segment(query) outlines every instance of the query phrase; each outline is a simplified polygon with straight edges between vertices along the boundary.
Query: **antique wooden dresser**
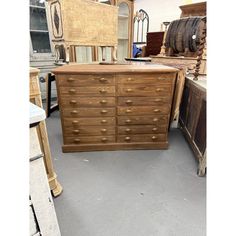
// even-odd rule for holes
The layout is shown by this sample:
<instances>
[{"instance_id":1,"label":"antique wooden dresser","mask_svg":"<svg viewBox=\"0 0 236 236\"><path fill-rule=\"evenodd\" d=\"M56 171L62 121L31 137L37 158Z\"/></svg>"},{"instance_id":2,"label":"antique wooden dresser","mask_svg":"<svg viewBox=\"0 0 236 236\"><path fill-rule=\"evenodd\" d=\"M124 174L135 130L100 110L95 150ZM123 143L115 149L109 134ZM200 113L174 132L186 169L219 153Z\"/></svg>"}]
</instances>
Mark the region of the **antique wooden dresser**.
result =
<instances>
[{"instance_id":1,"label":"antique wooden dresser","mask_svg":"<svg viewBox=\"0 0 236 236\"><path fill-rule=\"evenodd\" d=\"M65 152L80 151L103 150L134 149L164 149L168 148L168 128L175 82L178 70L170 67L154 64L101 65L97 64L90 65L80 64L66 65L52 70L56 77L56 81L63 134L63 143L62 150Z\"/></svg>"}]
</instances>

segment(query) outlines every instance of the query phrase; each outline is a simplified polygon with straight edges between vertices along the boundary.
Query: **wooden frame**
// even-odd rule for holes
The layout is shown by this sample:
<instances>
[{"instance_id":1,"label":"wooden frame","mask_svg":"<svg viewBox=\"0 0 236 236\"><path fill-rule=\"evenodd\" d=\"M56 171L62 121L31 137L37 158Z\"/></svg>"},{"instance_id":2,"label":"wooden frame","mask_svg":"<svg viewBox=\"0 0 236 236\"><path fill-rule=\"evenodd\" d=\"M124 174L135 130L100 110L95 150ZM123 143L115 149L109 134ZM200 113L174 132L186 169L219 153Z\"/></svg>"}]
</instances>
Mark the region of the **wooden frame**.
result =
<instances>
[{"instance_id":1,"label":"wooden frame","mask_svg":"<svg viewBox=\"0 0 236 236\"><path fill-rule=\"evenodd\" d=\"M44 155L44 161L47 174L50 188L52 192L54 197L59 196L62 192L62 187L58 181L57 180L57 176L54 170L51 158L51 154L50 149L47 132L46 125L45 121L41 121L37 128L37 130L38 134L42 151ZM35 68L30 68L30 101L38 106L43 108L42 104L41 93L40 91L38 78L39 70Z\"/></svg>"}]
</instances>

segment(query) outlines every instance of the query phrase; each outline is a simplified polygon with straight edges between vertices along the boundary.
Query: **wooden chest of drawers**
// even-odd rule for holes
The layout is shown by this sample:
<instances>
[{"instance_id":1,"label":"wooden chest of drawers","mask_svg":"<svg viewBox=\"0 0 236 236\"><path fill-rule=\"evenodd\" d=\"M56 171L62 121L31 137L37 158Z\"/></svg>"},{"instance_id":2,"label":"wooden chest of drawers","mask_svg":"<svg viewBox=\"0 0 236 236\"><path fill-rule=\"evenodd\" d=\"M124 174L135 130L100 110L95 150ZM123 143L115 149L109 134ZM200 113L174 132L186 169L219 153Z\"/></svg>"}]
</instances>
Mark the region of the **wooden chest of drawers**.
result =
<instances>
[{"instance_id":1,"label":"wooden chest of drawers","mask_svg":"<svg viewBox=\"0 0 236 236\"><path fill-rule=\"evenodd\" d=\"M150 64L144 65L131 64L125 65L81 65L75 64L60 67L52 71L56 77L57 88L61 118L63 133L63 144L62 148L64 152L100 150L135 149L164 149L168 147L168 135L167 135L176 75L178 70L170 67L159 65Z\"/></svg>"}]
</instances>

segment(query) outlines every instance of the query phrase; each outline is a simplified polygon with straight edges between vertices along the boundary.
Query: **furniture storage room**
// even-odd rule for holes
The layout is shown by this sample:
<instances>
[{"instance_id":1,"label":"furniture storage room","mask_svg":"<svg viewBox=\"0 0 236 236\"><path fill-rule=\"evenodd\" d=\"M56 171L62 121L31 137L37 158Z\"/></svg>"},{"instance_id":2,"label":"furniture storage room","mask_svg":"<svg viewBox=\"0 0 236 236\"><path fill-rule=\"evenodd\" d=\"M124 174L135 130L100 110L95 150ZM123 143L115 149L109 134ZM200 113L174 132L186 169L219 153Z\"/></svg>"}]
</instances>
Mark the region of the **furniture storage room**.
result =
<instances>
[{"instance_id":1,"label":"furniture storage room","mask_svg":"<svg viewBox=\"0 0 236 236\"><path fill-rule=\"evenodd\" d=\"M56 236L206 236L207 118L207 6L205 1L195 0L29 0L30 28L29 101L31 110L30 147L30 235Z\"/></svg>"}]
</instances>

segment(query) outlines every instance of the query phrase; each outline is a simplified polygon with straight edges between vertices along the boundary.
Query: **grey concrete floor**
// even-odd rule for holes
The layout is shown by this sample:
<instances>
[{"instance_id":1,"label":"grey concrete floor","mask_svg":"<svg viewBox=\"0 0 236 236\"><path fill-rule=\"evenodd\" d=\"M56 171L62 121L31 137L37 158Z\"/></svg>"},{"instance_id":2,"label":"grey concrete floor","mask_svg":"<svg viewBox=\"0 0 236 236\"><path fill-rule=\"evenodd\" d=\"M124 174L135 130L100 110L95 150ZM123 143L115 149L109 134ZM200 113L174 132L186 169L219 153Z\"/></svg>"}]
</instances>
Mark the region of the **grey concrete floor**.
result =
<instances>
[{"instance_id":1,"label":"grey concrete floor","mask_svg":"<svg viewBox=\"0 0 236 236\"><path fill-rule=\"evenodd\" d=\"M46 121L54 168L63 187L64 191L60 196L54 199L55 207L62 236L202 236L206 235L206 177L197 177L197 163L181 132L177 129L172 129L169 134L169 150L110 151L67 153L61 153L62 138L59 112L55 112Z\"/></svg>"}]
</instances>

